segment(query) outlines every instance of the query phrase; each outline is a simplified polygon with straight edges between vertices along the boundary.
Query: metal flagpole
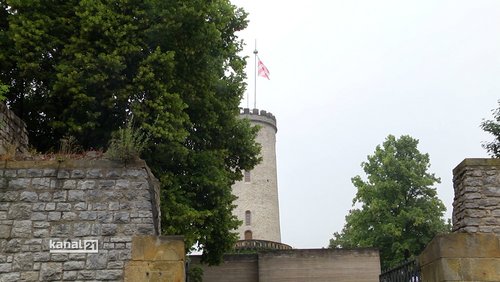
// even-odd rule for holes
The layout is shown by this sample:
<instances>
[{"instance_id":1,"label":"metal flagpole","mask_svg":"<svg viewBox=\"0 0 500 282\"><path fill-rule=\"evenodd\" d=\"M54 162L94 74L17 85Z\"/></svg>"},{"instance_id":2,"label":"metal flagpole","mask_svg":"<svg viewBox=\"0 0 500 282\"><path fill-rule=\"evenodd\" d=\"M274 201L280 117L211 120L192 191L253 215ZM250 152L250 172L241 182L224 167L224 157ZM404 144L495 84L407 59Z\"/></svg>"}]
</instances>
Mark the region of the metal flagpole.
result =
<instances>
[{"instance_id":1,"label":"metal flagpole","mask_svg":"<svg viewBox=\"0 0 500 282\"><path fill-rule=\"evenodd\" d=\"M256 101L257 83L257 78L258 74L257 65L257 53L258 55L257 46L257 41L255 38L255 49L253 53L254 53L254 67L255 71L254 76L254 109L256 109Z\"/></svg>"}]
</instances>

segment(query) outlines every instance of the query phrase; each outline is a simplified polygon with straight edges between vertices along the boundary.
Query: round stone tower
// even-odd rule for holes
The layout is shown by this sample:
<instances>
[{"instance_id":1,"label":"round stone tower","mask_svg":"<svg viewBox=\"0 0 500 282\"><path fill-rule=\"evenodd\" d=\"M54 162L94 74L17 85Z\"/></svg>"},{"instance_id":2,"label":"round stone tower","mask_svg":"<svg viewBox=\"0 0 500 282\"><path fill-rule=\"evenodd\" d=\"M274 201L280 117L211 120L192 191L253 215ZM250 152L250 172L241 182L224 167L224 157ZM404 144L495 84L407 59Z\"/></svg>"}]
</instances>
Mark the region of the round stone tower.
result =
<instances>
[{"instance_id":1,"label":"round stone tower","mask_svg":"<svg viewBox=\"0 0 500 282\"><path fill-rule=\"evenodd\" d=\"M252 124L260 127L256 140L262 147L261 152L262 162L252 170L244 172L243 180L234 184L233 189L233 194L239 198L235 201L236 206L234 213L243 223L238 230L240 240L237 245L237 248L251 247L249 241L255 246L265 248L289 248L289 246L283 244L279 244L281 240L279 210L276 157L276 135L277 131L276 118L270 113L256 109L251 110L246 108L241 110L240 117L248 119Z\"/></svg>"}]
</instances>

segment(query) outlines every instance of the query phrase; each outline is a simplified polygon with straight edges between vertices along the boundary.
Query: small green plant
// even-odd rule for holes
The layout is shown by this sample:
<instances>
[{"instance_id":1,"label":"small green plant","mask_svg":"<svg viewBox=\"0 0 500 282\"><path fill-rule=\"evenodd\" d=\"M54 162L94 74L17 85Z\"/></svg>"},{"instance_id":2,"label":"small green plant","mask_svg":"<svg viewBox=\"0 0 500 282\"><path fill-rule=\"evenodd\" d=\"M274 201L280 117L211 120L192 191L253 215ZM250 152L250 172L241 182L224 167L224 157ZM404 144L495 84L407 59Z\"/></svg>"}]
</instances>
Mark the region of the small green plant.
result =
<instances>
[{"instance_id":1,"label":"small green plant","mask_svg":"<svg viewBox=\"0 0 500 282\"><path fill-rule=\"evenodd\" d=\"M82 150L81 146L79 146L75 137L73 136L64 136L60 141L60 147L59 154L66 156L76 154L81 152Z\"/></svg>"},{"instance_id":2,"label":"small green plant","mask_svg":"<svg viewBox=\"0 0 500 282\"><path fill-rule=\"evenodd\" d=\"M203 280L203 269L199 266L195 266L191 265L188 271L188 275L189 279L190 282L202 282Z\"/></svg>"},{"instance_id":3,"label":"small green plant","mask_svg":"<svg viewBox=\"0 0 500 282\"><path fill-rule=\"evenodd\" d=\"M121 161L125 163L129 162L139 157L141 153L145 148L149 140L148 136L140 130L132 126L132 120L133 119L129 120L124 128L121 128L116 131L112 133L112 137L109 143L109 147L105 154L106 157L113 160Z\"/></svg>"}]
</instances>

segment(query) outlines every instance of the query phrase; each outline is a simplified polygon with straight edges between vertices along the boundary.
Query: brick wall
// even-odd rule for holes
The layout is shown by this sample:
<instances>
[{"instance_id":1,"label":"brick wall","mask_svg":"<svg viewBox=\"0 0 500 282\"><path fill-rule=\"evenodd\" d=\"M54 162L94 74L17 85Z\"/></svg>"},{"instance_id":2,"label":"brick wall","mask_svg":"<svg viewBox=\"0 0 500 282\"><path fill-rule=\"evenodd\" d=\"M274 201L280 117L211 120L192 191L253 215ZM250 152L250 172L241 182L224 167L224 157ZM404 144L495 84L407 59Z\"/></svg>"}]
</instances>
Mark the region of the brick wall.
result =
<instances>
[{"instance_id":1,"label":"brick wall","mask_svg":"<svg viewBox=\"0 0 500 282\"><path fill-rule=\"evenodd\" d=\"M204 270L203 282L225 282L242 281L249 282L294 281L321 282L325 281L354 282L378 282L380 273L380 262L378 250L367 248L363 249L305 249L262 251L255 254L248 254L226 255L222 265L210 267L205 265L200 265ZM199 265L199 256L191 256L192 266Z\"/></svg>"},{"instance_id":2,"label":"brick wall","mask_svg":"<svg viewBox=\"0 0 500 282\"><path fill-rule=\"evenodd\" d=\"M84 281L88 280L109 281L122 281L124 277L124 266L131 259L132 237L139 235L158 235L159 225L159 217L158 184L143 161L125 166L105 160L69 160L64 162L50 161L41 161L5 162L0 169L0 281ZM49 244L51 240L74 240L93 239L98 240L99 252L95 254L50 253Z\"/></svg>"}]
</instances>

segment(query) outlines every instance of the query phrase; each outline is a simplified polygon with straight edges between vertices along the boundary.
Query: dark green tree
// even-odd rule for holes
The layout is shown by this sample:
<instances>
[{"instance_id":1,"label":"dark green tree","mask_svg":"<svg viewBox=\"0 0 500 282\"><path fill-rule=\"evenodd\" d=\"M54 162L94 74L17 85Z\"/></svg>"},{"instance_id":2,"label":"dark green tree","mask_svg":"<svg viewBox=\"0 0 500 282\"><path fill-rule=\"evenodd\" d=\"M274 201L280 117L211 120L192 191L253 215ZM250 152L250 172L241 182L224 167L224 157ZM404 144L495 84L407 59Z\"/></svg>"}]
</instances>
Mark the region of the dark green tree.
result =
<instances>
[{"instance_id":1,"label":"dark green tree","mask_svg":"<svg viewBox=\"0 0 500 282\"><path fill-rule=\"evenodd\" d=\"M419 141L409 136L402 136L398 139L389 134L382 146L378 145L373 155L368 156L368 161L362 163L362 167L367 176L367 180L363 180L360 176L355 176L352 181L357 190L356 196L353 200L353 208L346 217L346 222L343 231L334 233L334 238L330 240L330 248L376 247L380 250L382 268L386 268L394 266L405 259L405 254L418 255L436 234L447 231L449 227L442 218L446 208L436 194L436 189L432 186L441 181L433 174L428 172L429 165L429 155L420 153L417 147Z\"/></svg>"},{"instance_id":2,"label":"dark green tree","mask_svg":"<svg viewBox=\"0 0 500 282\"><path fill-rule=\"evenodd\" d=\"M84 149L107 147L112 132L124 127L133 115L134 125L149 138L142 155L162 184L162 226L165 234L184 234L187 246L198 242L203 250L204 261L212 264L220 262L223 253L231 249L237 238L233 231L240 222L231 214L234 199L231 193L231 185L241 177L241 170L252 168L258 161L259 146L255 143L256 129L238 118L238 108L244 89L244 59L238 55L242 45L235 34L246 27L246 14L226 0L205 1L201 0L70 0L64 1L42 0L0 0L0 80L10 87L6 95L9 106L27 123L31 143L41 152L56 148L61 137L73 135Z\"/></svg>"},{"instance_id":3,"label":"dark green tree","mask_svg":"<svg viewBox=\"0 0 500 282\"><path fill-rule=\"evenodd\" d=\"M499 102L499 108L493 110L493 120L483 120L480 126L483 130L491 134L495 137L494 141L490 142L483 142L482 146L492 157L496 158L500 158L500 99Z\"/></svg>"}]
</instances>

